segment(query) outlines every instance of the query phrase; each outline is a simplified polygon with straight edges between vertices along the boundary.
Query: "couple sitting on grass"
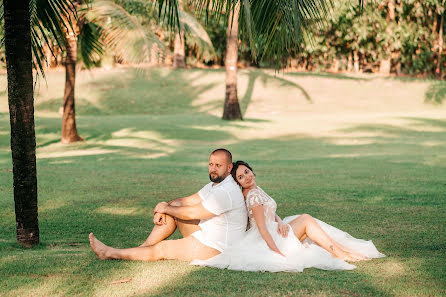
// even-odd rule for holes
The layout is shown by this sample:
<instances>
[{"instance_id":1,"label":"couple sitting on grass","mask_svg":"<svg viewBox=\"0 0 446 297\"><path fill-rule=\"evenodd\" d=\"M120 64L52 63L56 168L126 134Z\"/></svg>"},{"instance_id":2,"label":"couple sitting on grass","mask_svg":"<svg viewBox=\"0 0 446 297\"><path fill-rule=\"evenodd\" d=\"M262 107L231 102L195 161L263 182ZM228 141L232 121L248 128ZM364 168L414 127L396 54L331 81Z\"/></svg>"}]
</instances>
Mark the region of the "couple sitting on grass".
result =
<instances>
[{"instance_id":1,"label":"couple sitting on grass","mask_svg":"<svg viewBox=\"0 0 446 297\"><path fill-rule=\"evenodd\" d=\"M328 270L346 270L355 269L354 265L347 263L385 256L375 248L372 242L354 238L347 233L305 214L287 217L282 220L276 213L277 203L256 184L254 171L247 163L240 161L232 163L232 154L227 149L217 149L211 153L209 160L209 177L211 181L198 192L190 196L158 203L154 210L154 228L144 243L139 247L120 249L107 246L90 234L90 246L99 259L113 259L151 261L167 259L176 259L190 261L194 265L208 266L247 271L301 271L305 268L312 267ZM184 238L175 240L165 240L174 232L177 227Z\"/></svg>"}]
</instances>

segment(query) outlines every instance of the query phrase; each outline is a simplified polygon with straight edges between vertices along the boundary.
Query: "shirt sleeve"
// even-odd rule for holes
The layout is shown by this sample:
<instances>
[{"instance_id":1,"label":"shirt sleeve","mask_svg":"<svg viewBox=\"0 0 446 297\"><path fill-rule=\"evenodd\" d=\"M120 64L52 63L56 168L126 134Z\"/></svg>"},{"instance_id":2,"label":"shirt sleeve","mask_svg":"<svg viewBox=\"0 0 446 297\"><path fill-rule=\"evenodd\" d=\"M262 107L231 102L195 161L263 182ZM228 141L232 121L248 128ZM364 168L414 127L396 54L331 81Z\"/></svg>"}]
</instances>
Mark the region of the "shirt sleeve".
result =
<instances>
[{"instance_id":1,"label":"shirt sleeve","mask_svg":"<svg viewBox=\"0 0 446 297\"><path fill-rule=\"evenodd\" d=\"M202 200L205 200L206 196L207 195L209 191L209 187L210 183L206 184L201 190L199 190L198 194Z\"/></svg>"},{"instance_id":2,"label":"shirt sleeve","mask_svg":"<svg viewBox=\"0 0 446 297\"><path fill-rule=\"evenodd\" d=\"M263 205L264 204L268 201L268 197L267 197L261 193L258 189L256 189L249 191L249 192L246 199L247 208L250 209L259 205Z\"/></svg>"},{"instance_id":3,"label":"shirt sleeve","mask_svg":"<svg viewBox=\"0 0 446 297\"><path fill-rule=\"evenodd\" d=\"M223 191L215 191L211 193L210 193L206 199L202 202L202 206L209 211L216 215L219 215L232 209L232 201L228 193L227 193Z\"/></svg>"}]
</instances>

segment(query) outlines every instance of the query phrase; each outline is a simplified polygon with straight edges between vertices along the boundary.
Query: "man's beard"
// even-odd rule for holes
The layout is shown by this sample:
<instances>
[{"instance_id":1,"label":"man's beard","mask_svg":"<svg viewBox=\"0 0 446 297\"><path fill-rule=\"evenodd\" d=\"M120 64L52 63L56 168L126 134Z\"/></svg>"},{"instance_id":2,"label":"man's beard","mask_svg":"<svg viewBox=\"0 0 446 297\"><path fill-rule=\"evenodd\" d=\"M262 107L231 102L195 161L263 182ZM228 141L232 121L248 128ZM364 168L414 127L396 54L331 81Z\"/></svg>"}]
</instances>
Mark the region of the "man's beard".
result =
<instances>
[{"instance_id":1,"label":"man's beard","mask_svg":"<svg viewBox=\"0 0 446 297\"><path fill-rule=\"evenodd\" d=\"M211 174L209 174L209 178L212 182L217 183L223 182L222 181L226 178L223 176L217 176L214 178L212 178Z\"/></svg>"}]
</instances>

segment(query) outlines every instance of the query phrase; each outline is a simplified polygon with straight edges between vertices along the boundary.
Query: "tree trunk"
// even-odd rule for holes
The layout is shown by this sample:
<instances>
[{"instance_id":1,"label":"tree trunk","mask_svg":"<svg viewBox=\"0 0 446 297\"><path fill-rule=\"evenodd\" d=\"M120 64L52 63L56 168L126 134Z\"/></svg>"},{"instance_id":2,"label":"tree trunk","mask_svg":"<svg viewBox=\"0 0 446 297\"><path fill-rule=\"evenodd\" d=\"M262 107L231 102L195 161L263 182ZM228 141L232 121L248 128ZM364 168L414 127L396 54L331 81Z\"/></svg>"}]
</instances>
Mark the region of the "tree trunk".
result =
<instances>
[{"instance_id":1,"label":"tree trunk","mask_svg":"<svg viewBox=\"0 0 446 297\"><path fill-rule=\"evenodd\" d=\"M439 45L438 51L438 55L436 68L435 72L438 77L441 77L441 59L443 48L443 33L444 17L444 13L441 14L439 33L438 36L438 47ZM445 0L443 0L442 3L443 7L445 3Z\"/></svg>"},{"instance_id":2,"label":"tree trunk","mask_svg":"<svg viewBox=\"0 0 446 297\"><path fill-rule=\"evenodd\" d=\"M67 42L66 49L67 53L65 63L66 76L65 89L63 103L63 111L62 130L61 143L70 143L83 140L78 134L77 132L75 114L75 77L76 71L77 49L77 40L75 32L67 32L66 36ZM72 26L75 26L74 21Z\"/></svg>"},{"instance_id":3,"label":"tree trunk","mask_svg":"<svg viewBox=\"0 0 446 297\"><path fill-rule=\"evenodd\" d=\"M391 57L389 53L388 56L382 58L380 62L379 72L384 75L388 75L390 74L391 66ZM386 19L388 23L392 22L392 24L395 20L395 0L389 0L387 4L388 8L388 13ZM390 35L392 35L392 31L390 25L386 28L386 32Z\"/></svg>"},{"instance_id":4,"label":"tree trunk","mask_svg":"<svg viewBox=\"0 0 446 297\"><path fill-rule=\"evenodd\" d=\"M227 51L225 60L226 78L226 87L224 108L223 117L224 120L233 120L242 119L242 116L237 95L237 71L238 49L238 21L240 9L240 2L238 2L233 12L231 12L229 19L227 31Z\"/></svg>"},{"instance_id":5,"label":"tree trunk","mask_svg":"<svg viewBox=\"0 0 446 297\"><path fill-rule=\"evenodd\" d=\"M353 56L351 51L350 50L347 60L347 71L350 72L352 71L353 67Z\"/></svg>"},{"instance_id":6,"label":"tree trunk","mask_svg":"<svg viewBox=\"0 0 446 297\"><path fill-rule=\"evenodd\" d=\"M29 1L4 0L5 53L7 68L8 92L11 132L11 144L13 171L13 182L16 220L17 236L18 243L29 248L39 243L38 212L37 198L36 151L34 116L32 64Z\"/></svg>"},{"instance_id":7,"label":"tree trunk","mask_svg":"<svg viewBox=\"0 0 446 297\"><path fill-rule=\"evenodd\" d=\"M391 74L390 73L391 65L391 58L389 57L384 59L384 58L380 60L379 70L380 74L387 75Z\"/></svg>"},{"instance_id":8,"label":"tree trunk","mask_svg":"<svg viewBox=\"0 0 446 297\"><path fill-rule=\"evenodd\" d=\"M353 54L354 64L354 72L358 73L360 71L359 62L359 57L358 52L356 49Z\"/></svg>"},{"instance_id":9,"label":"tree trunk","mask_svg":"<svg viewBox=\"0 0 446 297\"><path fill-rule=\"evenodd\" d=\"M182 27L181 29L180 27L178 35L177 33L175 37L174 50L174 56L173 67L178 68L184 68L186 67L185 60L185 46L184 31ZM180 11L183 11L183 5L182 0L178 0L178 7Z\"/></svg>"}]
</instances>

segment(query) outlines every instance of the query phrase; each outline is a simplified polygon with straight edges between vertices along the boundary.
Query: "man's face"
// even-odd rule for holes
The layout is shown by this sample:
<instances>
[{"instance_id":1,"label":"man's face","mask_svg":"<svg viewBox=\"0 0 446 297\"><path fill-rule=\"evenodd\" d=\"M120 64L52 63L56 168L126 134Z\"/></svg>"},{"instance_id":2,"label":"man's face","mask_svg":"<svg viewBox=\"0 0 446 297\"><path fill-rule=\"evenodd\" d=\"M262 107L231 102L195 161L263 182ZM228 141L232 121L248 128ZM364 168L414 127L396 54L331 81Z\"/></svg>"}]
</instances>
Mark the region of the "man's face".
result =
<instances>
[{"instance_id":1,"label":"man's face","mask_svg":"<svg viewBox=\"0 0 446 297\"><path fill-rule=\"evenodd\" d=\"M230 173L232 166L232 164L228 162L228 161L225 154L221 152L217 152L213 154L212 154L209 159L209 177L212 182L217 183L218 183L224 180Z\"/></svg>"}]
</instances>

